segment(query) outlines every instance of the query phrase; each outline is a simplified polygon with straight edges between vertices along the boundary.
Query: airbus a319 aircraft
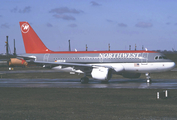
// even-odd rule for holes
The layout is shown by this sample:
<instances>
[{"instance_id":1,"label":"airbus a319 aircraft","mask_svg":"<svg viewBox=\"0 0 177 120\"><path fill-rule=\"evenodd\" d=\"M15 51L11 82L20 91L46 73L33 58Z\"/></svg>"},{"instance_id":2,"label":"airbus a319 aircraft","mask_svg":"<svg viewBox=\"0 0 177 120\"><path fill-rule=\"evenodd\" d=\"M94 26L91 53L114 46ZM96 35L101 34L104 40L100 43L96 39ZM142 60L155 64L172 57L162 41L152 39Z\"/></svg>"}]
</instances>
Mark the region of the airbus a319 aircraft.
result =
<instances>
[{"instance_id":1,"label":"airbus a319 aircraft","mask_svg":"<svg viewBox=\"0 0 177 120\"><path fill-rule=\"evenodd\" d=\"M56 70L71 72L78 73L82 73L84 74L80 81L83 83L88 83L89 81L88 75L94 79L104 81L110 81L112 74L116 74L121 75L126 78L139 78L143 72L147 78L147 82L151 82L150 73L159 72L169 71L175 67L175 63L172 61L166 58L163 54L153 51L142 50L130 51L56 51L52 51L47 48L29 24L28 22L20 22L20 26L24 44L26 52L26 54L20 56L23 63L26 62L32 62L36 64L41 65L45 68L50 68Z\"/></svg>"}]
</instances>

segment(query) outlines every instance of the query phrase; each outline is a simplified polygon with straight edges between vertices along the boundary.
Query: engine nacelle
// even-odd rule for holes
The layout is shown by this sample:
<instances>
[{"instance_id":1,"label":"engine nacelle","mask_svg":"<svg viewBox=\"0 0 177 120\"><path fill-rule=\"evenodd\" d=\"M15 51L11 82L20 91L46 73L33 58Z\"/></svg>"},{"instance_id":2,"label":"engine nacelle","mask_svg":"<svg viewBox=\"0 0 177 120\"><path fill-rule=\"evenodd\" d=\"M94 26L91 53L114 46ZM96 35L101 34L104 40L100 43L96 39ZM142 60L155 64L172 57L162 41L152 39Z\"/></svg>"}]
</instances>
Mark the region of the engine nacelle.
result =
<instances>
[{"instance_id":1,"label":"engine nacelle","mask_svg":"<svg viewBox=\"0 0 177 120\"><path fill-rule=\"evenodd\" d=\"M102 67L95 67L97 68L93 68L91 74L92 78L99 80L103 80L107 81L111 79L112 75L112 70L108 68Z\"/></svg>"},{"instance_id":2,"label":"engine nacelle","mask_svg":"<svg viewBox=\"0 0 177 120\"><path fill-rule=\"evenodd\" d=\"M28 64L25 60L21 59L14 58L10 58L9 65L10 66L14 65L15 66L27 66Z\"/></svg>"},{"instance_id":3,"label":"engine nacelle","mask_svg":"<svg viewBox=\"0 0 177 120\"><path fill-rule=\"evenodd\" d=\"M125 78L139 78L141 75L141 73L124 73L121 75Z\"/></svg>"}]
</instances>

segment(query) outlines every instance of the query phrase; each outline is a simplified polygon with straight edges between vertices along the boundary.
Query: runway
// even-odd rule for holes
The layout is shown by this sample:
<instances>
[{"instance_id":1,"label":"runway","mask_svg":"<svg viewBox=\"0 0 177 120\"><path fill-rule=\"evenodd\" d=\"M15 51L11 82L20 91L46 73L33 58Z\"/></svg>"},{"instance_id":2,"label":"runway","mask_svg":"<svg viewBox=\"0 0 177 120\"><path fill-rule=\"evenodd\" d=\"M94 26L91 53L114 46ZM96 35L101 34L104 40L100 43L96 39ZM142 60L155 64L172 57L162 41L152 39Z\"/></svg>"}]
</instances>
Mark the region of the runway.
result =
<instances>
[{"instance_id":1,"label":"runway","mask_svg":"<svg viewBox=\"0 0 177 120\"><path fill-rule=\"evenodd\" d=\"M9 74L22 73L49 73L62 72L60 71L53 70L49 69L51 70L45 69L43 70L10 70L6 71L8 70L4 71L0 71L0 74ZM177 68L172 69L174 70L170 70L173 71L177 71Z\"/></svg>"},{"instance_id":2,"label":"runway","mask_svg":"<svg viewBox=\"0 0 177 120\"><path fill-rule=\"evenodd\" d=\"M108 88L119 89L124 88L146 89L177 89L177 79L153 79L151 84L147 84L145 80L140 79L136 80L130 79L132 80L124 79L115 79L111 80L107 83L102 83L101 81L93 80L91 79L88 84L81 84L79 79L6 79L2 78L4 79L0 79L0 87L23 87L30 88L28 87L39 88Z\"/></svg>"}]
</instances>

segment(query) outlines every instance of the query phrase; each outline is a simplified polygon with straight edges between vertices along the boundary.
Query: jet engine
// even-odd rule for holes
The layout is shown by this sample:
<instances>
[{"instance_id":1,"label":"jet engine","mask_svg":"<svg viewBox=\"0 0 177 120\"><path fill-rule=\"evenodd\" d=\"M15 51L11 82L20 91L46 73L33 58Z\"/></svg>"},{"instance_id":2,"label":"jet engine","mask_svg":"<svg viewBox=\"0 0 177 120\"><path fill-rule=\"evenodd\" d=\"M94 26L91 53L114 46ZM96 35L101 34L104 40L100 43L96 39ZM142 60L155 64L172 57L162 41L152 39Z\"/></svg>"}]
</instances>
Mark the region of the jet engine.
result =
<instances>
[{"instance_id":1,"label":"jet engine","mask_svg":"<svg viewBox=\"0 0 177 120\"><path fill-rule=\"evenodd\" d=\"M21 59L14 58L10 58L9 65L10 66L27 66L28 64L25 60Z\"/></svg>"},{"instance_id":2,"label":"jet engine","mask_svg":"<svg viewBox=\"0 0 177 120\"><path fill-rule=\"evenodd\" d=\"M121 75L125 78L138 78L142 75L139 73L124 73Z\"/></svg>"},{"instance_id":3,"label":"jet engine","mask_svg":"<svg viewBox=\"0 0 177 120\"><path fill-rule=\"evenodd\" d=\"M103 80L107 81L111 79L112 75L112 70L108 68L102 67L95 67L97 68L93 68L91 74L92 78L99 80Z\"/></svg>"}]
</instances>

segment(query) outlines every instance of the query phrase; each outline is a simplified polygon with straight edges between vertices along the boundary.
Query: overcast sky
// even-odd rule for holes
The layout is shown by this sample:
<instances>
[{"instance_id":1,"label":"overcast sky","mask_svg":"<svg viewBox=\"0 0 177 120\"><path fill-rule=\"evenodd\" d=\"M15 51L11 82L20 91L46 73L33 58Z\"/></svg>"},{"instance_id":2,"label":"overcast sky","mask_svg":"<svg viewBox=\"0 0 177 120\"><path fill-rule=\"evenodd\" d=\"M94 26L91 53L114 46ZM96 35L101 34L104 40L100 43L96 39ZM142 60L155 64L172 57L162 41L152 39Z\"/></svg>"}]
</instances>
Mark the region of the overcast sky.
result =
<instances>
[{"instance_id":1,"label":"overcast sky","mask_svg":"<svg viewBox=\"0 0 177 120\"><path fill-rule=\"evenodd\" d=\"M137 49L142 50L142 45L149 50L168 50L177 49L177 0L0 0L0 53L5 53L5 46L6 36L9 35L9 42L12 54L13 52L13 39L17 40L16 41L17 53L25 53L22 37L19 24L19 21L28 21L32 27L36 32L41 39L48 48L54 51L68 51L68 40L71 39L71 50L77 49L78 51L85 50L86 43L89 50L108 50L108 44L112 45L111 46L111 50L128 50L130 44L133 50L136 43Z\"/></svg>"}]
</instances>

